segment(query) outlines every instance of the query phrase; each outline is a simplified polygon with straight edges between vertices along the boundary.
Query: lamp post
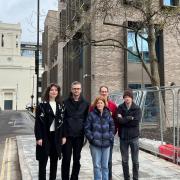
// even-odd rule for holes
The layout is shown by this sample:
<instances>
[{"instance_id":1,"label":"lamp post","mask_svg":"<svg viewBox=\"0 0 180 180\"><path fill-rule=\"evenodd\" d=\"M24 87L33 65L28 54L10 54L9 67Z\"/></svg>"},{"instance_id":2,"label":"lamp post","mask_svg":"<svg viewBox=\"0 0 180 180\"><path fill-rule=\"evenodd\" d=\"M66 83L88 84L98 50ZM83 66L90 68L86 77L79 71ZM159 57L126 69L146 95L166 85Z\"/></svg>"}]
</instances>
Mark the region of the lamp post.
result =
<instances>
[{"instance_id":1,"label":"lamp post","mask_svg":"<svg viewBox=\"0 0 180 180\"><path fill-rule=\"evenodd\" d=\"M34 74L33 77L33 85L32 89L31 102L31 112L33 112L33 104L34 92Z\"/></svg>"},{"instance_id":2,"label":"lamp post","mask_svg":"<svg viewBox=\"0 0 180 180\"><path fill-rule=\"evenodd\" d=\"M142 72L141 77L142 75L141 84L141 88L144 88L144 76L143 69L144 71L143 67L143 63L142 61L141 64ZM141 53L142 59L144 62L144 55L143 52L144 54L143 49L143 39L141 39Z\"/></svg>"},{"instance_id":3,"label":"lamp post","mask_svg":"<svg viewBox=\"0 0 180 180\"><path fill-rule=\"evenodd\" d=\"M18 100L18 82L16 85L16 110L17 112Z\"/></svg>"},{"instance_id":4,"label":"lamp post","mask_svg":"<svg viewBox=\"0 0 180 180\"><path fill-rule=\"evenodd\" d=\"M33 107L34 109L33 105L33 101L34 95L32 93L31 98L31 112L33 112Z\"/></svg>"},{"instance_id":5,"label":"lamp post","mask_svg":"<svg viewBox=\"0 0 180 180\"><path fill-rule=\"evenodd\" d=\"M38 91L39 87L39 12L40 0L37 0L37 45L35 55L35 72L37 76L37 82L36 97L36 107L38 104L38 99L39 89Z\"/></svg>"}]
</instances>

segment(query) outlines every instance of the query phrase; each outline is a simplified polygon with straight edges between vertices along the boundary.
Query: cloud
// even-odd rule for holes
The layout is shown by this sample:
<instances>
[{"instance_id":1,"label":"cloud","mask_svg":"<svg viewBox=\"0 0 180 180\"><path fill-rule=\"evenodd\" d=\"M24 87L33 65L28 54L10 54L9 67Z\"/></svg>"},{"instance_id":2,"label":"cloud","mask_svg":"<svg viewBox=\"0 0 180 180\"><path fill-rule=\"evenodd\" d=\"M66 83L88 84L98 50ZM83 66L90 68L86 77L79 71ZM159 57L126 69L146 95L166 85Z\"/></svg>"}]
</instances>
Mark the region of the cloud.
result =
<instances>
[{"instance_id":1,"label":"cloud","mask_svg":"<svg viewBox=\"0 0 180 180\"><path fill-rule=\"evenodd\" d=\"M36 41L36 32L37 12L37 0L7 0L5 6L3 1L4 0L0 1L0 21L4 22L5 23L10 23L15 24L19 22L21 23L22 33L22 41ZM57 10L58 7L57 0L40 0L40 9L41 15L43 12L43 16L39 18L41 19L40 24L40 29L43 29L44 20L48 10L50 9Z\"/></svg>"}]
</instances>

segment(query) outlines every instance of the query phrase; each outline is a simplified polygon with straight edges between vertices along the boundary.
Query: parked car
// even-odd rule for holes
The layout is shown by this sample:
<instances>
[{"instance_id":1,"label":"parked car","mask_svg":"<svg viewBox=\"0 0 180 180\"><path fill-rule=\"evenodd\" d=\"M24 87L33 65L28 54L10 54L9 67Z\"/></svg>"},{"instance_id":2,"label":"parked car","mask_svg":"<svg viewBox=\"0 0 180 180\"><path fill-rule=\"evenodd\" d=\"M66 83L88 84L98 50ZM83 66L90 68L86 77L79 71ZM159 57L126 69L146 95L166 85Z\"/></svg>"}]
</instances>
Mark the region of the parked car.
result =
<instances>
[{"instance_id":1,"label":"parked car","mask_svg":"<svg viewBox=\"0 0 180 180\"><path fill-rule=\"evenodd\" d=\"M27 108L25 109L31 111L32 109L32 108L31 104L27 104L25 108Z\"/></svg>"}]
</instances>

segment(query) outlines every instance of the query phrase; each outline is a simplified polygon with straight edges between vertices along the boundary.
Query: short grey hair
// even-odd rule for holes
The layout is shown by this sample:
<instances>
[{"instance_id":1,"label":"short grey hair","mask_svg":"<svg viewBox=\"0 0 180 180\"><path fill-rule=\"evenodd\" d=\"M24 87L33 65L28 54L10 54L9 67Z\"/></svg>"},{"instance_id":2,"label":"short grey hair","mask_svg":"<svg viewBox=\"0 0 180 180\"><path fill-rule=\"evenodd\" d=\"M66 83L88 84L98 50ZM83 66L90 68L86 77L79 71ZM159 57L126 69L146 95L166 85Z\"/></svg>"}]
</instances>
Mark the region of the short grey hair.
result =
<instances>
[{"instance_id":1,"label":"short grey hair","mask_svg":"<svg viewBox=\"0 0 180 180\"><path fill-rule=\"evenodd\" d=\"M82 84L78 81L75 81L71 83L71 88L75 85L80 85Z\"/></svg>"}]
</instances>

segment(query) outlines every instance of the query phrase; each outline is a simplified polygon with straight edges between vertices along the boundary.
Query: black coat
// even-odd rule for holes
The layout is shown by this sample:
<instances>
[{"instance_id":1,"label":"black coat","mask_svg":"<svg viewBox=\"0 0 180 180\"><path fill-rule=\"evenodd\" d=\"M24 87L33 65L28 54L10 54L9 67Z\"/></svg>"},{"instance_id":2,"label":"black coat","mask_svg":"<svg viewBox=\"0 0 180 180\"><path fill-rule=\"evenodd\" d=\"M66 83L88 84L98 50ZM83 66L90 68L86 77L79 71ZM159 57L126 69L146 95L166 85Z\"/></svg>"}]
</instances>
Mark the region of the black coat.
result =
<instances>
[{"instance_id":1,"label":"black coat","mask_svg":"<svg viewBox=\"0 0 180 180\"><path fill-rule=\"evenodd\" d=\"M80 101L73 101L75 100L71 97L64 101L65 108L64 121L66 126L67 132L66 136L69 137L75 137L84 136L84 123L88 114L89 107L89 103L81 96L79 100Z\"/></svg>"},{"instance_id":2,"label":"black coat","mask_svg":"<svg viewBox=\"0 0 180 180\"><path fill-rule=\"evenodd\" d=\"M126 104L124 103L118 106L117 113L117 123L119 123L119 129L118 133L121 139L125 140L129 140L135 138L139 136L139 123L141 119L142 113L140 107L138 106L133 102L129 110L127 108ZM119 117L118 114L121 114L122 118Z\"/></svg>"},{"instance_id":3,"label":"black coat","mask_svg":"<svg viewBox=\"0 0 180 180\"><path fill-rule=\"evenodd\" d=\"M59 104L60 103L56 103L56 114L54 114L52 109L49 103L47 102L43 102L38 105L36 112L36 117L34 130L36 139L37 140L43 139L43 144L42 146L36 145L36 158L37 160L41 160L48 156L50 152L50 143L49 139L50 131L50 127L54 119L55 119L55 140L56 148L59 158L61 158L61 151L62 141L62 137L65 137L65 130L63 121L64 111L64 106Z\"/></svg>"}]
</instances>

